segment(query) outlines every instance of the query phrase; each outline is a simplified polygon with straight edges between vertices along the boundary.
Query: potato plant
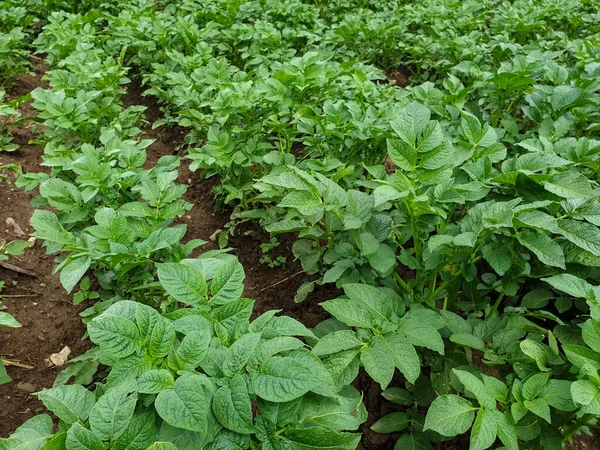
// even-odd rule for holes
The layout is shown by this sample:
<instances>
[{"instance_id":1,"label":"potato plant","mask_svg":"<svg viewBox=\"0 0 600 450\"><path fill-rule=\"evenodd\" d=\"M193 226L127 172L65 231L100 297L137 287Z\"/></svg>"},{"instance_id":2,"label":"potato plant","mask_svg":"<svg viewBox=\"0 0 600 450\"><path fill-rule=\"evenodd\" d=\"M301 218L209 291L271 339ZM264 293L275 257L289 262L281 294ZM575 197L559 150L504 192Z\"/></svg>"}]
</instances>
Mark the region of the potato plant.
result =
<instances>
[{"instance_id":1,"label":"potato plant","mask_svg":"<svg viewBox=\"0 0 600 450\"><path fill-rule=\"evenodd\" d=\"M563 449L576 434L598 428L600 235L598 170L600 158L598 92L600 88L599 27L593 3L574 0L500 3L489 0L402 2L221 1L200 5L194 1L128 2L113 0L89 9L73 7L46 15L44 28L33 44L51 66L45 77L51 87L31 92L43 126L44 162L51 174L24 173L17 183L27 189L40 189L31 226L58 263L62 284L71 292L91 270L101 289L91 297L85 281L78 297L98 300L83 313L94 348L76 359L39 398L60 420L56 431L47 415L31 419L1 444L6 448L250 449L281 450L357 448L366 414L360 393L350 386L362 369L400 409L379 419L370 427L377 433L400 433L395 448L432 449L435 444L466 433L472 449ZM252 319L253 302L242 297L244 272L227 247L188 258L203 242L185 239L186 227L172 224L192 206L182 199L186 187L176 184L179 157L165 156L148 169L144 150L152 143L139 137L144 107L123 105L122 98L134 76L161 105L165 116L152 126L178 125L188 130L183 153L201 177L217 177L217 208L234 207L227 234L250 220L273 235L294 233L293 255L311 277L295 295L296 302L305 299L317 284L333 283L345 293L320 304L331 317L311 330L274 310ZM391 83L398 70L411 80L407 89Z\"/></svg>"}]
</instances>

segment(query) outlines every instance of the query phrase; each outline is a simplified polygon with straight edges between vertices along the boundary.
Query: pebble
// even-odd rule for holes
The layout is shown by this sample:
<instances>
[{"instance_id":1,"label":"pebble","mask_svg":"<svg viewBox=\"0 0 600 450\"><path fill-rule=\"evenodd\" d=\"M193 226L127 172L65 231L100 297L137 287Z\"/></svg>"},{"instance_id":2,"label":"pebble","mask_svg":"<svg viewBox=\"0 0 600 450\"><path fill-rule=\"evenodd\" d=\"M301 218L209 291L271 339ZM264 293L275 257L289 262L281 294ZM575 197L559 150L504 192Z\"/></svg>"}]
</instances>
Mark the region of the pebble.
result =
<instances>
[{"instance_id":1,"label":"pebble","mask_svg":"<svg viewBox=\"0 0 600 450\"><path fill-rule=\"evenodd\" d=\"M42 287L46 287L46 284L44 283L40 283L39 286Z\"/></svg>"},{"instance_id":2,"label":"pebble","mask_svg":"<svg viewBox=\"0 0 600 450\"><path fill-rule=\"evenodd\" d=\"M24 383L20 383L16 386L17 388L18 389L26 392L31 393L38 391L38 388L34 385L31 383L26 382Z\"/></svg>"}]
</instances>

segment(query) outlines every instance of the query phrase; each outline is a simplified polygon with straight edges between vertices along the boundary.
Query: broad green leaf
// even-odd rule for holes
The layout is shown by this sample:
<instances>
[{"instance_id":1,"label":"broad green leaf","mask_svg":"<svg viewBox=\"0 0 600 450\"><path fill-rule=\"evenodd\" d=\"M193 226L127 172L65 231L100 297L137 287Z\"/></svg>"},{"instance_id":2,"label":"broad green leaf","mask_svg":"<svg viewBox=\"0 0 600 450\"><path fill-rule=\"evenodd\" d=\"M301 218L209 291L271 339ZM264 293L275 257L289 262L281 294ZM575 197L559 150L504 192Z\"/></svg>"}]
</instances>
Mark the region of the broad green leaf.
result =
<instances>
[{"instance_id":1,"label":"broad green leaf","mask_svg":"<svg viewBox=\"0 0 600 450\"><path fill-rule=\"evenodd\" d=\"M484 258L497 273L502 276L509 270L512 265L513 257L510 249L495 242L491 242L482 248L482 253Z\"/></svg>"},{"instance_id":2,"label":"broad green leaf","mask_svg":"<svg viewBox=\"0 0 600 450\"><path fill-rule=\"evenodd\" d=\"M592 286L584 280L573 275L567 273L541 279L550 284L553 288L566 293L576 298L593 299L596 297Z\"/></svg>"},{"instance_id":3,"label":"broad green leaf","mask_svg":"<svg viewBox=\"0 0 600 450\"><path fill-rule=\"evenodd\" d=\"M155 440L157 431L155 423L155 416L154 412L146 412L146 413L134 415L125 431L112 445L111 450L145 450L150 447Z\"/></svg>"},{"instance_id":4,"label":"broad green leaf","mask_svg":"<svg viewBox=\"0 0 600 450\"><path fill-rule=\"evenodd\" d=\"M161 284L168 294L172 296L178 301L191 306L201 306L207 304L207 296L208 290L206 281L203 274L195 268L187 264L166 263L158 265L157 270L158 276Z\"/></svg>"},{"instance_id":5,"label":"broad green leaf","mask_svg":"<svg viewBox=\"0 0 600 450\"><path fill-rule=\"evenodd\" d=\"M245 277L244 271L242 266L235 258L219 266L211 283L211 293L212 297L211 301L215 304L221 304L236 300L241 297L244 288L243 281Z\"/></svg>"},{"instance_id":6,"label":"broad green leaf","mask_svg":"<svg viewBox=\"0 0 600 450\"><path fill-rule=\"evenodd\" d=\"M596 321L592 319L588 319L582 326L582 337L586 345L587 345L593 350L598 353L600 353L600 322Z\"/></svg>"},{"instance_id":7,"label":"broad green leaf","mask_svg":"<svg viewBox=\"0 0 600 450\"><path fill-rule=\"evenodd\" d=\"M87 420L90 412L95 403L95 397L93 393L84 387L79 385L66 385L49 389L45 389L38 393L38 398L43 402L45 406L64 422L70 424L80 421L83 422Z\"/></svg>"},{"instance_id":8,"label":"broad green leaf","mask_svg":"<svg viewBox=\"0 0 600 450\"><path fill-rule=\"evenodd\" d=\"M382 389L386 389L392 379L395 369L393 349L388 341L383 336L374 336L370 344L361 349L360 356L361 362L369 375L375 382L379 383Z\"/></svg>"},{"instance_id":9,"label":"broad green leaf","mask_svg":"<svg viewBox=\"0 0 600 450\"><path fill-rule=\"evenodd\" d=\"M90 414L89 421L91 431L98 437L105 441L113 441L117 439L125 432L134 413L137 401L137 392L132 392L128 385L122 385L107 390L99 399L94 406Z\"/></svg>"},{"instance_id":10,"label":"broad green leaf","mask_svg":"<svg viewBox=\"0 0 600 450\"><path fill-rule=\"evenodd\" d=\"M291 428L286 430L282 435L283 441L290 450L315 450L320 449L343 450L356 450L361 437L360 434L350 433L346 433L319 427L309 427L307 428Z\"/></svg>"},{"instance_id":11,"label":"broad green leaf","mask_svg":"<svg viewBox=\"0 0 600 450\"><path fill-rule=\"evenodd\" d=\"M73 258L65 265L61 267L60 278L61 283L64 289L69 293L72 291L75 286L81 279L89 269L92 261L89 256L82 256L84 257Z\"/></svg>"},{"instance_id":12,"label":"broad green leaf","mask_svg":"<svg viewBox=\"0 0 600 450\"><path fill-rule=\"evenodd\" d=\"M179 448L173 444L168 442L156 442L149 447L148 446L148 450L179 450Z\"/></svg>"},{"instance_id":13,"label":"broad green leaf","mask_svg":"<svg viewBox=\"0 0 600 450\"><path fill-rule=\"evenodd\" d=\"M404 434L397 440L393 450L432 450L433 448L429 439L422 433L416 432Z\"/></svg>"},{"instance_id":14,"label":"broad green leaf","mask_svg":"<svg viewBox=\"0 0 600 450\"><path fill-rule=\"evenodd\" d=\"M526 339L520 342L520 347L523 352L524 353L531 358L534 359L538 367L542 371L550 371L550 368L547 367L549 360L549 355L545 347L540 343L536 341L530 339Z\"/></svg>"},{"instance_id":15,"label":"broad green leaf","mask_svg":"<svg viewBox=\"0 0 600 450\"><path fill-rule=\"evenodd\" d=\"M485 409L481 409L478 413L471 431L470 442L470 450L486 450L493 444L496 439L497 431L498 428L496 419L495 410L489 411Z\"/></svg>"},{"instance_id":16,"label":"broad green leaf","mask_svg":"<svg viewBox=\"0 0 600 450\"><path fill-rule=\"evenodd\" d=\"M517 234L517 238L522 245L534 253L542 263L555 267L565 269L565 260L563 251L559 244L545 234L537 231L524 231L524 232Z\"/></svg>"},{"instance_id":17,"label":"broad green leaf","mask_svg":"<svg viewBox=\"0 0 600 450\"><path fill-rule=\"evenodd\" d=\"M308 191L292 191L285 196L278 205L279 207L288 208L296 208L302 215L311 216L320 213L323 209L323 202L321 198L313 193Z\"/></svg>"},{"instance_id":18,"label":"broad green leaf","mask_svg":"<svg viewBox=\"0 0 600 450\"><path fill-rule=\"evenodd\" d=\"M410 343L416 346L425 347L437 352L442 355L444 354L444 344L440 335L439 331L430 324L419 319L420 318L405 317L401 318L399 330L406 336Z\"/></svg>"},{"instance_id":19,"label":"broad green leaf","mask_svg":"<svg viewBox=\"0 0 600 450\"><path fill-rule=\"evenodd\" d=\"M199 376L191 375L186 375L177 379L173 389L163 391L158 394L155 401L155 408L160 417L171 426L201 433L206 433L208 429L208 409L202 381Z\"/></svg>"},{"instance_id":20,"label":"broad green leaf","mask_svg":"<svg viewBox=\"0 0 600 450\"><path fill-rule=\"evenodd\" d=\"M407 428L410 422L409 418L406 413L402 412L395 412L386 415L377 421L371 426L371 430L377 433L389 433L398 432L402 431Z\"/></svg>"},{"instance_id":21,"label":"broad green leaf","mask_svg":"<svg viewBox=\"0 0 600 450\"><path fill-rule=\"evenodd\" d=\"M80 423L76 422L68 429L65 444L66 442L66 448L70 450L105 450L105 447L101 440L91 431L85 428Z\"/></svg>"},{"instance_id":22,"label":"broad green leaf","mask_svg":"<svg viewBox=\"0 0 600 450\"><path fill-rule=\"evenodd\" d=\"M344 350L358 347L364 344L363 340L353 331L349 330L340 330L324 335L316 344L313 349L314 354L320 356L337 353Z\"/></svg>"},{"instance_id":23,"label":"broad green leaf","mask_svg":"<svg viewBox=\"0 0 600 450\"><path fill-rule=\"evenodd\" d=\"M514 422L512 417L508 411L503 414L499 411L492 411L492 414L494 414L496 419L497 431L498 436L506 448L506 450L519 450L518 440Z\"/></svg>"},{"instance_id":24,"label":"broad green leaf","mask_svg":"<svg viewBox=\"0 0 600 450\"><path fill-rule=\"evenodd\" d=\"M52 419L47 414L41 414L31 418L20 426L11 434L9 438L4 439L0 438L0 449L5 450L39 450L50 439L53 433L53 426Z\"/></svg>"},{"instance_id":25,"label":"broad green leaf","mask_svg":"<svg viewBox=\"0 0 600 450\"><path fill-rule=\"evenodd\" d=\"M209 331L205 328L204 330L192 331L183 338L181 344L176 351L177 360L182 368L188 365L195 368L204 358L206 355L210 344L211 338Z\"/></svg>"},{"instance_id":26,"label":"broad green leaf","mask_svg":"<svg viewBox=\"0 0 600 450\"><path fill-rule=\"evenodd\" d=\"M600 386L589 381L585 380L577 380L571 384L571 394L574 403L583 406L580 411L581 414L587 414L600 415Z\"/></svg>"},{"instance_id":27,"label":"broad green leaf","mask_svg":"<svg viewBox=\"0 0 600 450\"><path fill-rule=\"evenodd\" d=\"M549 423L551 423L550 408L547 402L542 398L537 398L533 400L525 400L524 405L528 410L547 421Z\"/></svg>"},{"instance_id":28,"label":"broad green leaf","mask_svg":"<svg viewBox=\"0 0 600 450\"><path fill-rule=\"evenodd\" d=\"M22 325L13 317L9 314L5 312L0 311L0 327L18 328Z\"/></svg>"},{"instance_id":29,"label":"broad green leaf","mask_svg":"<svg viewBox=\"0 0 600 450\"><path fill-rule=\"evenodd\" d=\"M143 373L137 380L138 392L144 394L157 394L165 390L173 388L174 382L173 375L168 370L162 369L155 369Z\"/></svg>"},{"instance_id":30,"label":"broad green leaf","mask_svg":"<svg viewBox=\"0 0 600 450\"><path fill-rule=\"evenodd\" d=\"M450 341L462 346L467 347L473 348L479 350L485 350L485 343L481 339L474 335L470 333L453 333L450 337Z\"/></svg>"},{"instance_id":31,"label":"broad green leaf","mask_svg":"<svg viewBox=\"0 0 600 450\"><path fill-rule=\"evenodd\" d=\"M563 219L558 223L562 236L574 244L583 249L588 251L596 256L600 256L600 229L596 226L590 223L567 219Z\"/></svg>"},{"instance_id":32,"label":"broad green leaf","mask_svg":"<svg viewBox=\"0 0 600 450\"><path fill-rule=\"evenodd\" d=\"M496 409L496 400L483 382L473 374L469 372L461 370L453 369L453 371L457 376L459 380L465 387L467 391L470 391L477 400L481 406L487 409L492 410Z\"/></svg>"},{"instance_id":33,"label":"broad green leaf","mask_svg":"<svg viewBox=\"0 0 600 450\"><path fill-rule=\"evenodd\" d=\"M88 323L88 332L92 341L96 344L104 351L116 358L124 358L137 351L140 347L140 337L138 329L133 322L123 317L110 315L102 315L95 318Z\"/></svg>"},{"instance_id":34,"label":"broad green leaf","mask_svg":"<svg viewBox=\"0 0 600 450\"><path fill-rule=\"evenodd\" d=\"M226 357L222 367L223 372L228 376L232 376L246 365L256 349L261 339L262 333L248 333L243 335L237 340L233 344L230 348L227 349Z\"/></svg>"},{"instance_id":35,"label":"broad green leaf","mask_svg":"<svg viewBox=\"0 0 600 450\"><path fill-rule=\"evenodd\" d=\"M32 235L40 239L64 245L68 245L72 242L72 238L68 232L61 226L56 215L49 211L36 209L34 212L30 221L31 226L36 230Z\"/></svg>"},{"instance_id":36,"label":"broad green leaf","mask_svg":"<svg viewBox=\"0 0 600 450\"><path fill-rule=\"evenodd\" d=\"M546 190L561 197L569 199L576 198L588 198L593 196L593 192L592 187L588 179L582 174L578 172L568 172L562 172L552 177L552 179L543 183Z\"/></svg>"},{"instance_id":37,"label":"broad green leaf","mask_svg":"<svg viewBox=\"0 0 600 450\"><path fill-rule=\"evenodd\" d=\"M415 383L420 374L420 360L415 348L409 341L409 340L399 333L394 333L383 336L384 340L389 346L389 351L393 356L393 360L396 367L410 383Z\"/></svg>"},{"instance_id":38,"label":"broad green leaf","mask_svg":"<svg viewBox=\"0 0 600 450\"><path fill-rule=\"evenodd\" d=\"M456 395L444 395L436 398L432 403L427 414L424 426L424 431L429 430L433 430L444 436L452 437L466 432L471 426L473 422L475 409L470 402Z\"/></svg>"},{"instance_id":39,"label":"broad green leaf","mask_svg":"<svg viewBox=\"0 0 600 450\"><path fill-rule=\"evenodd\" d=\"M214 413L218 421L226 428L241 434L249 434L255 431L252 421L252 407L245 380L242 376L238 374L231 379L229 386L223 386L214 395L212 407Z\"/></svg>"},{"instance_id":40,"label":"broad green leaf","mask_svg":"<svg viewBox=\"0 0 600 450\"><path fill-rule=\"evenodd\" d=\"M315 380L312 371L302 364L292 358L275 356L269 359L262 364L258 373L254 374L253 385L255 393L260 397L268 401L279 403L293 400L303 395L307 392L312 389L315 384L318 380Z\"/></svg>"}]
</instances>

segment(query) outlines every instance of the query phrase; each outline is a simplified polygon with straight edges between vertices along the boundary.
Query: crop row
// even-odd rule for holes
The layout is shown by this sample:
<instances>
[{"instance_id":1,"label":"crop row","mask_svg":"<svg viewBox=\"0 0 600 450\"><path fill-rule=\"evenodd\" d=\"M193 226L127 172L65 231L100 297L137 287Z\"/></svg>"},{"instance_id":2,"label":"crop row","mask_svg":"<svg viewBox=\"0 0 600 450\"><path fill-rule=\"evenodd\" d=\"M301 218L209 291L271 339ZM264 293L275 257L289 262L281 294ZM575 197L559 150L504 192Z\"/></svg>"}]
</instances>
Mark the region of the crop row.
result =
<instances>
[{"instance_id":1,"label":"crop row","mask_svg":"<svg viewBox=\"0 0 600 450\"><path fill-rule=\"evenodd\" d=\"M593 9L585 2L451 2L432 0L418 5L281 2L218 2L200 7L192 1L109 4L85 14L53 13L35 45L53 67L47 75L51 89L31 92L47 130L44 160L52 174L25 174L18 183L27 189L40 188L34 205L54 208L35 211L31 224L50 252L63 254L57 269L68 292L92 268L102 289L101 300L84 314L95 349L74 361L57 382L91 383L99 362L112 369L93 394L74 383L40 393L40 398L61 420L61 432L52 439L71 449L88 437L99 448L147 448L158 437L180 449L255 448L271 449L356 448L359 436L353 433L367 417L359 395L350 385L361 368L384 389L385 398L405 407L373 425L380 432L403 432L396 447L430 449L432 443L470 431L471 450L487 449L499 438L507 449L558 449L577 432L595 427L599 413L600 324L597 281L600 264L600 212L597 177L600 142L593 138L598 129L599 31ZM292 319L269 312L250 322L252 301L241 299L243 270L226 249L187 259L199 241L182 242L186 227L171 222L192 206L181 199L186 187L175 185L178 157L163 157L153 169L144 169L146 141L136 139L141 108L120 105L130 65L164 107L165 123L187 127L186 154L203 177L218 176L217 203L234 207L231 223L219 239L224 248L240 222L255 221L273 235L295 233L294 255L316 279L301 286L295 301L303 301L317 283L335 283L346 295L321 304L333 316L310 331ZM382 72L370 63L389 69L404 64L422 84L404 90L386 83ZM390 387L397 368L402 376L400 384ZM71 406L67 412L56 407L67 399ZM32 419L47 427L49 419Z\"/></svg>"}]
</instances>

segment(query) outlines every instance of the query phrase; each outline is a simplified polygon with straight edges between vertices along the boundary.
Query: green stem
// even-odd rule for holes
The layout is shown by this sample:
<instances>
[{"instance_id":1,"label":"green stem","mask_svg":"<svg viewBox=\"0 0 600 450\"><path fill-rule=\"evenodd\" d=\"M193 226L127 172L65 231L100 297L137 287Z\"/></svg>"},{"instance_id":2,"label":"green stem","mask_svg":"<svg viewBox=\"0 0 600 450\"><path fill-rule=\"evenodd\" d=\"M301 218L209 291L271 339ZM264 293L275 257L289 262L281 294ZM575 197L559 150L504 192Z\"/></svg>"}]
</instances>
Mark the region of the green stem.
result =
<instances>
[{"instance_id":1,"label":"green stem","mask_svg":"<svg viewBox=\"0 0 600 450\"><path fill-rule=\"evenodd\" d=\"M504 292L501 292L498 297L495 303L492 307L488 315L488 317L492 317L497 310L501 302L505 295Z\"/></svg>"},{"instance_id":2,"label":"green stem","mask_svg":"<svg viewBox=\"0 0 600 450\"><path fill-rule=\"evenodd\" d=\"M405 281L401 278L399 274L395 272L393 272L394 277L402 289L403 288L407 293L411 291Z\"/></svg>"},{"instance_id":3,"label":"green stem","mask_svg":"<svg viewBox=\"0 0 600 450\"><path fill-rule=\"evenodd\" d=\"M572 425L564 430L562 440L563 443L570 439L573 434L580 430L583 426L587 426L586 422L595 416L592 414L584 414L581 418Z\"/></svg>"}]
</instances>

